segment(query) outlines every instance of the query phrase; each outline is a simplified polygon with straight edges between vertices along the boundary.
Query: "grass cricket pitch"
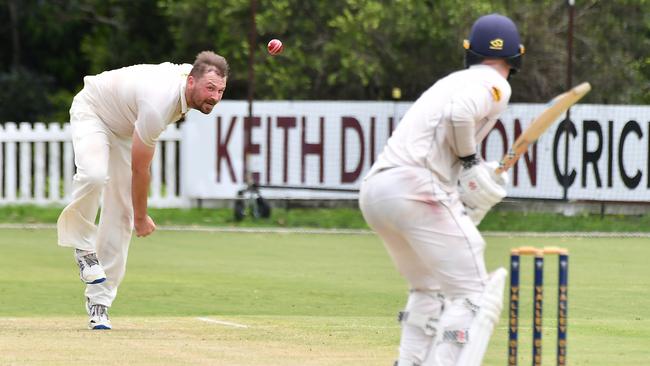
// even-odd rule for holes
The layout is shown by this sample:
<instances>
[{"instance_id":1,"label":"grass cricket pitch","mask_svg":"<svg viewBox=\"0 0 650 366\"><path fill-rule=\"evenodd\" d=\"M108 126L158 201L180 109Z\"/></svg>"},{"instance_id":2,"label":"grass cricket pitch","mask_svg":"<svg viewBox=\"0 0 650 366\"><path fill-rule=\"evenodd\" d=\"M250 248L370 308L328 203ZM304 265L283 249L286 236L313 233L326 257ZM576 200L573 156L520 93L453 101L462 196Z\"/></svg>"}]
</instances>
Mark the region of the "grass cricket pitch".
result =
<instances>
[{"instance_id":1,"label":"grass cricket pitch","mask_svg":"<svg viewBox=\"0 0 650 366\"><path fill-rule=\"evenodd\" d=\"M396 356L400 329L394 317L405 302L406 286L396 272L377 237L370 235L239 234L235 233L161 232L132 242L126 278L110 311L113 331L87 331L82 288L70 250L56 247L54 230L16 230L0 229L0 365L85 365L101 359L101 365L357 365L361 366L390 365ZM650 266L645 265L650 254L650 239L527 238L514 236L507 238L488 237L486 259L489 269L508 265L509 248L523 245L568 247L570 251L568 331L568 364L581 365L644 364L647 360L647 341L650 337ZM545 263L544 331L543 364L554 364L557 263L551 256ZM532 261L522 257L520 315L520 364L530 364L530 344ZM507 313L504 309L483 365L504 365L506 357Z\"/></svg>"},{"instance_id":2,"label":"grass cricket pitch","mask_svg":"<svg viewBox=\"0 0 650 366\"><path fill-rule=\"evenodd\" d=\"M79 327L86 321L85 317L54 317L50 318L0 318L1 365L87 365L97 362L97 353L85 351L93 348L101 353L101 365L324 365L365 364L381 364L382 359L391 359L394 347L381 339L394 331L385 326L383 318L364 319L348 318L292 317L276 317L208 318L249 326L245 328L222 325L199 320L195 317L121 317L114 320L115 329L111 331L89 331ZM376 347L367 347L370 342ZM326 326L328 331L320 331Z\"/></svg>"}]
</instances>

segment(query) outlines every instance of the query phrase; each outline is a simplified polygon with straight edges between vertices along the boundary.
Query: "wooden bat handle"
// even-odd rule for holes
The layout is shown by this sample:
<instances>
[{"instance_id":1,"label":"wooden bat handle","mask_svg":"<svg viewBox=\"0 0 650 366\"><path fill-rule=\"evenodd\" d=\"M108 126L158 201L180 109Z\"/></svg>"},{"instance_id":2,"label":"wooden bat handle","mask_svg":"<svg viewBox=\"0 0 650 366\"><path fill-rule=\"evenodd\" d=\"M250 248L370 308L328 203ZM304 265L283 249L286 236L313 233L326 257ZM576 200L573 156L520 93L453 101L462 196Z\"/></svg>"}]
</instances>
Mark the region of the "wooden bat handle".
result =
<instances>
[{"instance_id":1,"label":"wooden bat handle","mask_svg":"<svg viewBox=\"0 0 650 366\"><path fill-rule=\"evenodd\" d=\"M519 154L512 148L510 148L507 154L503 157L499 163L499 167L495 169L495 173L498 175L508 170L518 159L520 154Z\"/></svg>"}]
</instances>

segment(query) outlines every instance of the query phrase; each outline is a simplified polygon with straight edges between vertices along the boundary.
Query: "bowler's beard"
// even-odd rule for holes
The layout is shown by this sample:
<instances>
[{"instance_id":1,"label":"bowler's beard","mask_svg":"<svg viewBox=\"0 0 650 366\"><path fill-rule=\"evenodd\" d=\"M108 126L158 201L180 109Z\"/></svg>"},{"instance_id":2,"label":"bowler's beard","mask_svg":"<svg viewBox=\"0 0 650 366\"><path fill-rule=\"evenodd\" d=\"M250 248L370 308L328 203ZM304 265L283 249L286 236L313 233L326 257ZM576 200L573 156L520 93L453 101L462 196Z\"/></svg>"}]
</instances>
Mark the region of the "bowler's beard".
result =
<instances>
[{"instance_id":1,"label":"bowler's beard","mask_svg":"<svg viewBox=\"0 0 650 366\"><path fill-rule=\"evenodd\" d=\"M198 110L202 113L204 114L208 114L211 112L212 108L209 109L211 110L204 110L204 108L208 108L208 105L207 100L208 99L204 100L199 99L198 94L193 90L191 91L190 92L190 99L192 102L192 106L193 108Z\"/></svg>"}]
</instances>

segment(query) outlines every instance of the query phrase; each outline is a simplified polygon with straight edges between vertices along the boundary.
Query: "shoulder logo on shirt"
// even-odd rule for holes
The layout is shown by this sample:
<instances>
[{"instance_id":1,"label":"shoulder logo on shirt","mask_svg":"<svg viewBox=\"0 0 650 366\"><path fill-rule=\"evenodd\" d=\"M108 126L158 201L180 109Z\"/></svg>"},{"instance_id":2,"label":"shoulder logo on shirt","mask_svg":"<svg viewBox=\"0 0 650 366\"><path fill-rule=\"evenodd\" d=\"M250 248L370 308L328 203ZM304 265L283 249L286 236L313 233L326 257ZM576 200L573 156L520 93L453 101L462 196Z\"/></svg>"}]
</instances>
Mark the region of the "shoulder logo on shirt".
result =
<instances>
[{"instance_id":1,"label":"shoulder logo on shirt","mask_svg":"<svg viewBox=\"0 0 650 366\"><path fill-rule=\"evenodd\" d=\"M501 92L498 88L493 86L491 90L491 93L495 102L499 102L501 99Z\"/></svg>"},{"instance_id":2,"label":"shoulder logo on shirt","mask_svg":"<svg viewBox=\"0 0 650 366\"><path fill-rule=\"evenodd\" d=\"M504 43L503 39L497 38L490 41L490 49L498 50L502 50L504 45Z\"/></svg>"}]
</instances>

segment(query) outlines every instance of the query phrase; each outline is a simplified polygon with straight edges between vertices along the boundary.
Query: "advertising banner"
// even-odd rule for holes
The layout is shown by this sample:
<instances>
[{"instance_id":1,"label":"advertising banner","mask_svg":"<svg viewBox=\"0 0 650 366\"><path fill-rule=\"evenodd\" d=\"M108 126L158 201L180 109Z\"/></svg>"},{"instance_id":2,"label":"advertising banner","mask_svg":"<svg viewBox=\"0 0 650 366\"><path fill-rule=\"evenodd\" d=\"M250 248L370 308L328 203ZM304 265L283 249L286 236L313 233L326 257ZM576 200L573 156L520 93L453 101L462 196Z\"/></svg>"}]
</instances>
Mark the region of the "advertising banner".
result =
<instances>
[{"instance_id":1,"label":"advertising banner","mask_svg":"<svg viewBox=\"0 0 650 366\"><path fill-rule=\"evenodd\" d=\"M191 110L182 126L181 161L182 191L188 198L233 198L246 184L247 178L259 184L263 195L268 198L325 199L355 199L361 181L381 151L392 131L411 104L410 102L286 101L254 102L253 119L248 117L248 104L244 101L223 101L208 116ZM510 171L509 197L563 199L563 185L568 185L568 199L620 201L650 201L650 107L642 106L582 105L572 107L569 122L558 121L529 150ZM499 160L516 138L545 106L541 104L511 104L479 148L485 160ZM565 145L568 138L569 156L565 162Z\"/></svg>"}]
</instances>

